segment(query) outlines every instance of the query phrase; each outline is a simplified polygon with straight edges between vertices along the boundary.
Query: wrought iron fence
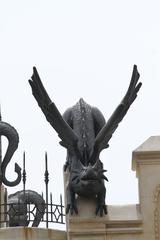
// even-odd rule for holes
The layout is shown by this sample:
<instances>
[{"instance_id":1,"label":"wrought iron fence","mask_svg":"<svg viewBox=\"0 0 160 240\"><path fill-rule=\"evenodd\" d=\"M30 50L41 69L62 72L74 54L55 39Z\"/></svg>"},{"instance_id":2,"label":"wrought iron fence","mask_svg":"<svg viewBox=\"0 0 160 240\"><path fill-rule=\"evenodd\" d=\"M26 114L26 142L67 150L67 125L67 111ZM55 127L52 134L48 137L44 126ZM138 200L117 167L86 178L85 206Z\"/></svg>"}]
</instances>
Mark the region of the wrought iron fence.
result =
<instances>
[{"instance_id":1,"label":"wrought iron fence","mask_svg":"<svg viewBox=\"0 0 160 240\"><path fill-rule=\"evenodd\" d=\"M49 179L48 164L47 153L45 153L45 169L44 174L45 190L45 194L42 193L42 197L46 198L45 199L45 209L42 214L41 210L42 209L38 207L38 205L31 203L26 202L28 201L21 202L23 201L17 200L16 202L12 203L7 202L7 200L6 196L3 204L0 204L0 226L27 226L32 223L32 226L36 225L37 217L37 216L42 215L41 219L40 223L45 223L47 229L49 225L49 223L54 223L65 224L65 212L63 203L62 199L62 195L60 195L60 200L58 204L53 203L52 195L51 192L49 197L48 188ZM23 158L23 172L22 170L23 193L24 199L27 194L26 185L26 180L27 176L25 166L25 153L24 151Z\"/></svg>"},{"instance_id":2,"label":"wrought iron fence","mask_svg":"<svg viewBox=\"0 0 160 240\"><path fill-rule=\"evenodd\" d=\"M5 224L7 226L28 226L29 223L34 223L39 219L36 219L36 216L42 213L40 209L36 205L32 204L27 204L19 202L12 204L14 203L8 204L9 203L2 204L0 205L1 213L1 217L0 222L1 224ZM60 204L54 204L51 200L49 204L45 204L45 211L43 217L42 217L40 222L41 222L45 223L47 228L48 228L49 223L54 223L65 224L65 220L64 207L62 203L62 196L60 199Z\"/></svg>"}]
</instances>

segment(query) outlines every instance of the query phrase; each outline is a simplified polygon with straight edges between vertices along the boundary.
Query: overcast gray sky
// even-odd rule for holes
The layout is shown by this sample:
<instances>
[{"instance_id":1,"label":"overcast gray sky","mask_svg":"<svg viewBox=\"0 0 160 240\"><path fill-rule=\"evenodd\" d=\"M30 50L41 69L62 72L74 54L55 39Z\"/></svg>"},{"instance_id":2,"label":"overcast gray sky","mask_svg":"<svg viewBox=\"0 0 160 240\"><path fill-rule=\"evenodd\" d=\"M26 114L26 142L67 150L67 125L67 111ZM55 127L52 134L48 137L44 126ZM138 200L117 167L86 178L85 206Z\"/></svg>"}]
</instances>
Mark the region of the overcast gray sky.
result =
<instances>
[{"instance_id":1,"label":"overcast gray sky","mask_svg":"<svg viewBox=\"0 0 160 240\"><path fill-rule=\"evenodd\" d=\"M126 0L119 1L115 0L110 1L80 0L57 0L53 1L45 0L13 0L0 0L0 98L3 120L11 124L17 129L20 139L19 147L14 156L8 170L8 178L13 179L17 176L13 174L15 161L22 166L22 159L23 151L26 150L27 188L41 192L44 188L43 178L44 170L44 152L48 152L50 175L50 191L54 194L55 203L59 198L59 194L63 192L63 179L62 168L65 161L66 151L58 144L59 140L56 133L46 120L32 95L28 80L32 74L32 67L36 66L43 82L50 96L57 106L61 113L74 104L82 97L90 104L98 107L103 113L107 120L123 97L128 87L132 72L133 64L137 64L143 85L136 100L113 136L108 149L102 152L101 159L108 170L107 175L109 182L106 187L107 189L106 204L115 204L138 203L138 195L137 180L131 168L132 151L152 135L160 135L160 110L159 106L160 98L160 4L158 0L147 1L141 0L130 1ZM14 188L8 188L9 193L22 189L22 184Z\"/></svg>"}]
</instances>

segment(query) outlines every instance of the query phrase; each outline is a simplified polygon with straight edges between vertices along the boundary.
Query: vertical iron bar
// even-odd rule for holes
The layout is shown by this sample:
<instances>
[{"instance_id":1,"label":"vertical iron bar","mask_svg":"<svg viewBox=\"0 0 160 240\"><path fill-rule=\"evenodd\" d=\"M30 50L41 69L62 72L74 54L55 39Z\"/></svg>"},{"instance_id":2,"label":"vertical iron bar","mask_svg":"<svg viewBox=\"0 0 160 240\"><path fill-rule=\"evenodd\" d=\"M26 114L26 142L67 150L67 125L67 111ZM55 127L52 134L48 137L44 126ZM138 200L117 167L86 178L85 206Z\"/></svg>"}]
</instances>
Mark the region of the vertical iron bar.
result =
<instances>
[{"instance_id":1,"label":"vertical iron bar","mask_svg":"<svg viewBox=\"0 0 160 240\"><path fill-rule=\"evenodd\" d=\"M26 195L25 189L26 187L26 176L25 161L25 150L23 153L23 171L22 175L23 187L24 203L23 202L24 206L23 205L24 209L26 207L27 209L27 205L25 200L26 198L25 194ZM25 210L24 213L24 220L26 216L25 215ZM24 222L24 227L25 225L25 220Z\"/></svg>"},{"instance_id":2,"label":"vertical iron bar","mask_svg":"<svg viewBox=\"0 0 160 240\"><path fill-rule=\"evenodd\" d=\"M61 223L63 223L63 207L62 198L62 194L60 194L60 199L61 213Z\"/></svg>"},{"instance_id":3,"label":"vertical iron bar","mask_svg":"<svg viewBox=\"0 0 160 240\"><path fill-rule=\"evenodd\" d=\"M27 209L28 215L28 219L30 223L31 219L31 204L29 203L27 207L29 207L29 212ZM27 226L27 225L26 224L26 226Z\"/></svg>"},{"instance_id":4,"label":"vertical iron bar","mask_svg":"<svg viewBox=\"0 0 160 240\"><path fill-rule=\"evenodd\" d=\"M18 199L18 203L17 201L18 205L18 209L15 204L15 208L14 209L14 205L13 203L13 208L15 212L15 214L13 216L13 222L17 217L19 224L21 221L20 217L21 219L21 214L19 214L21 210L21 203L19 197ZM22 223L24 227L25 226L24 219L22 219Z\"/></svg>"},{"instance_id":5,"label":"vertical iron bar","mask_svg":"<svg viewBox=\"0 0 160 240\"><path fill-rule=\"evenodd\" d=\"M43 213L42 222L44 221L44 215ZM41 195L43 199L43 191L41 194Z\"/></svg>"},{"instance_id":6,"label":"vertical iron bar","mask_svg":"<svg viewBox=\"0 0 160 240\"><path fill-rule=\"evenodd\" d=\"M4 192L4 220L6 223L6 227L7 225L7 219L8 221L7 216L7 190L5 187Z\"/></svg>"},{"instance_id":7,"label":"vertical iron bar","mask_svg":"<svg viewBox=\"0 0 160 240\"><path fill-rule=\"evenodd\" d=\"M50 193L50 197L51 211L51 222L53 222L53 206L52 197L52 193Z\"/></svg>"},{"instance_id":8,"label":"vertical iron bar","mask_svg":"<svg viewBox=\"0 0 160 240\"><path fill-rule=\"evenodd\" d=\"M47 152L45 152L45 178L46 192L46 228L48 228L48 186L49 178L48 167L48 163Z\"/></svg>"},{"instance_id":9,"label":"vertical iron bar","mask_svg":"<svg viewBox=\"0 0 160 240\"><path fill-rule=\"evenodd\" d=\"M23 157L23 173L22 173L23 187L24 194L25 196L25 191L26 179L26 175L25 162L25 152L24 150Z\"/></svg>"}]
</instances>

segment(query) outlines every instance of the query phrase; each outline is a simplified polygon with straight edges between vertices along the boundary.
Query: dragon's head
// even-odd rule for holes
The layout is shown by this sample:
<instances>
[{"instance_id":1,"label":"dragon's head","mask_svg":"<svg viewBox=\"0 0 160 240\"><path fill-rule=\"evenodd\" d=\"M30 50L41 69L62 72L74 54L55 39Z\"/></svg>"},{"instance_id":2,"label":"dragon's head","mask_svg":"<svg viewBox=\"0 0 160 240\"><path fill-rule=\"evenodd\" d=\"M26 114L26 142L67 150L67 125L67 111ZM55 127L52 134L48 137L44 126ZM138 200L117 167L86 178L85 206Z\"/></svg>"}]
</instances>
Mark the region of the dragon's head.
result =
<instances>
[{"instance_id":1,"label":"dragon's head","mask_svg":"<svg viewBox=\"0 0 160 240\"><path fill-rule=\"evenodd\" d=\"M102 167L102 163L98 160L94 165L91 165L90 162L88 166L86 166L82 165L81 171L74 171L74 175L72 179L72 183L74 181L77 185L80 181L83 182L84 184L87 183L100 182L104 180L108 181L107 177L103 174L108 170L104 170Z\"/></svg>"}]
</instances>

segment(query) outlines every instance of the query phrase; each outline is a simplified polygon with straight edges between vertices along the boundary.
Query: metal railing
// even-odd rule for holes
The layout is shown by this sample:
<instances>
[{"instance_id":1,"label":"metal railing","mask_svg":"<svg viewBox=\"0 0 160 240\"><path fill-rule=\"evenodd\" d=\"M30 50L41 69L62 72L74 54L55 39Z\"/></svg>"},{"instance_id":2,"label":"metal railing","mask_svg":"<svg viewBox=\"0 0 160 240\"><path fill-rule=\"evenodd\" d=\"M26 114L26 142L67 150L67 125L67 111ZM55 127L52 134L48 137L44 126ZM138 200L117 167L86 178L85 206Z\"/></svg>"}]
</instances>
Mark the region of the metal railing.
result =
<instances>
[{"instance_id":1,"label":"metal railing","mask_svg":"<svg viewBox=\"0 0 160 240\"><path fill-rule=\"evenodd\" d=\"M36 217L37 215L42 213L40 209L36 205L32 204L27 204L19 202L12 204L1 204L0 207L1 211L0 213L1 215L0 224L5 224L6 228L8 226L15 226L11 223L14 222L16 226L28 226L29 223L33 223L37 221ZM43 216L41 219L40 223L44 223L46 224L46 228L48 228L49 224L50 223L54 223L65 224L65 220L64 207L62 203L62 198L60 198L60 202L59 204L55 204L51 202L47 204L45 204L45 211Z\"/></svg>"},{"instance_id":2,"label":"metal railing","mask_svg":"<svg viewBox=\"0 0 160 240\"><path fill-rule=\"evenodd\" d=\"M52 223L65 224L65 211L62 199L62 195L60 195L60 200L58 204L53 203L52 194L49 195L48 190L49 177L48 166L48 162L47 153L45 153L45 169L44 174L45 190L45 194L42 193L42 197L46 198L45 199L45 210L43 215L40 208L37 205L23 201L17 200L17 201L13 203L8 203L7 201L7 197L0 205L0 226L12 226L13 223L15 223L15 226L27 226L32 223L33 224L37 221L36 216L42 213L43 217L41 219L40 223L45 223L47 229L49 227L49 223ZM26 175L25 162L25 153L24 151L23 158L23 168L22 175L23 189L24 199L27 194L26 185L27 173Z\"/></svg>"}]
</instances>

